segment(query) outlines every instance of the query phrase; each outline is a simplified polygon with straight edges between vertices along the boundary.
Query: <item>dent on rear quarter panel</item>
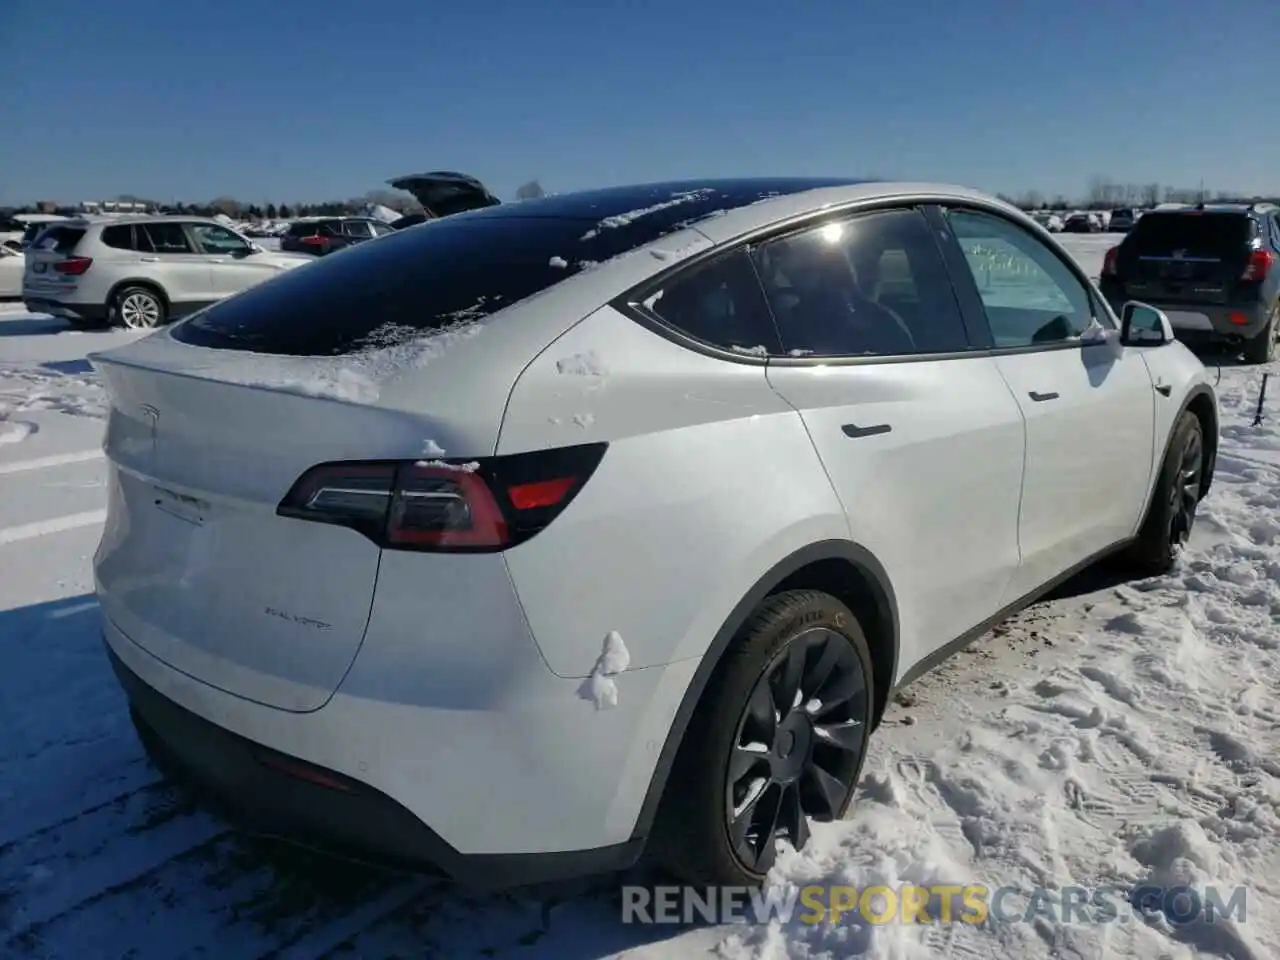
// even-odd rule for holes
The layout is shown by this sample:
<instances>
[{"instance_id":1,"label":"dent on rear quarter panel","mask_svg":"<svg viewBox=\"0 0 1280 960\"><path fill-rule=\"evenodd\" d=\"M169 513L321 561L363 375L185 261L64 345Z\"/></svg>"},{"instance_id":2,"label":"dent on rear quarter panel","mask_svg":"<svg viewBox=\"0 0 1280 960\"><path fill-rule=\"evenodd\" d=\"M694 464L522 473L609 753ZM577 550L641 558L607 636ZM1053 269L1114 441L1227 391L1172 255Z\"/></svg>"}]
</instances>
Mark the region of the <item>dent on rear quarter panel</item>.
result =
<instances>
[{"instance_id":1,"label":"dent on rear quarter panel","mask_svg":"<svg viewBox=\"0 0 1280 960\"><path fill-rule=\"evenodd\" d=\"M605 306L553 343L523 372L512 394L499 439L499 454L603 440L611 444L595 474L562 515L533 539L505 553L512 579L534 636L551 670L564 677L589 676L610 630L620 633L630 654L630 670L700 656L734 606L766 570L794 550L820 539L848 539L848 525L797 413L768 386L763 367L707 357L672 343Z\"/></svg>"}]
</instances>

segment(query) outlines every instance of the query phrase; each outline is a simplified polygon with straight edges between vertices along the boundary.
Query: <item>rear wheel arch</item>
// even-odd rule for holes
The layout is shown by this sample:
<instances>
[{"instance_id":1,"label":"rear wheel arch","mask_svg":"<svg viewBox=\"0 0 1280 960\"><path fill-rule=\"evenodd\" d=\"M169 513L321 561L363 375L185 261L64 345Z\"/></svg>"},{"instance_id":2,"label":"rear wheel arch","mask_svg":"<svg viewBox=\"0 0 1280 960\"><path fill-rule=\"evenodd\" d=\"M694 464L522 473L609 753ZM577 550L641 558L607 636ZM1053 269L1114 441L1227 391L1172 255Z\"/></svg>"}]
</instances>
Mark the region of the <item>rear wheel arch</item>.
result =
<instances>
[{"instance_id":1,"label":"rear wheel arch","mask_svg":"<svg viewBox=\"0 0 1280 960\"><path fill-rule=\"evenodd\" d=\"M123 290L132 287L139 287L150 290L159 296L167 310L171 308L172 303L163 287L153 280L145 279L128 279L118 282L111 287L106 299L106 304L109 308L113 306L116 299Z\"/></svg>"},{"instance_id":2,"label":"rear wheel arch","mask_svg":"<svg viewBox=\"0 0 1280 960\"><path fill-rule=\"evenodd\" d=\"M859 620L871 650L875 692L872 722L877 724L885 708L897 668L899 645L897 601L885 568L871 552L851 541L828 540L809 544L780 561L764 574L737 604L711 642L690 683L668 731L632 833L633 840L647 837L657 816L664 790L692 719L722 658L758 606L769 596L790 590L807 589L828 593L844 603Z\"/></svg>"}]
</instances>

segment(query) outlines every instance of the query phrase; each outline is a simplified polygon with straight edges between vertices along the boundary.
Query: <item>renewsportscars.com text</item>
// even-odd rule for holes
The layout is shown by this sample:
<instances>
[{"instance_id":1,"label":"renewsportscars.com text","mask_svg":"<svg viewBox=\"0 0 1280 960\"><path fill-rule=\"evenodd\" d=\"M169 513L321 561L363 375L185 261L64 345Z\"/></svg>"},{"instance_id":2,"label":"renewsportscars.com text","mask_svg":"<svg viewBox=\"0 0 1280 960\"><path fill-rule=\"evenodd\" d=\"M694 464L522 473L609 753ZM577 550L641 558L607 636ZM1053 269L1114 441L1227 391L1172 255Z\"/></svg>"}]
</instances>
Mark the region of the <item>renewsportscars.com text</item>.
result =
<instances>
[{"instance_id":1,"label":"renewsportscars.com text","mask_svg":"<svg viewBox=\"0 0 1280 960\"><path fill-rule=\"evenodd\" d=\"M896 886L878 885L863 887L828 885L758 889L743 887L697 888L677 886L623 886L622 891L622 919L624 923L658 924L799 922L809 924L830 923L905 924L962 923L976 925L991 923L1029 923L1039 919L1066 924L1128 923L1137 916L1161 914L1172 924L1213 923L1225 919L1244 922L1247 911L1246 887L1206 887L1202 891L1188 886L1117 886L1041 888L990 887L982 884L921 886L905 884Z\"/></svg>"}]
</instances>

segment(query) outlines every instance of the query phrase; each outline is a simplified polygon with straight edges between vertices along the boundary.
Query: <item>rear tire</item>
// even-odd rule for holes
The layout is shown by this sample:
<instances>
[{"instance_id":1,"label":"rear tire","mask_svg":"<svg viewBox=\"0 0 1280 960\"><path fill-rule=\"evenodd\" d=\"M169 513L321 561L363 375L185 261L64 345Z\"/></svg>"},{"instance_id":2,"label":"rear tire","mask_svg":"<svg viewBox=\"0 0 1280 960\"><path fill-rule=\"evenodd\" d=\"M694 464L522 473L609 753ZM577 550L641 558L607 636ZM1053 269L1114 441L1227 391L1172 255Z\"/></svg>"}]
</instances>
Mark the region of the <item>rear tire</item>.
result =
<instances>
[{"instance_id":1,"label":"rear tire","mask_svg":"<svg viewBox=\"0 0 1280 960\"><path fill-rule=\"evenodd\" d=\"M129 329L153 329L163 325L167 321L168 309L164 299L155 289L144 286L128 286L118 292L113 300L112 309L113 317L123 326Z\"/></svg>"},{"instance_id":2,"label":"rear tire","mask_svg":"<svg viewBox=\"0 0 1280 960\"><path fill-rule=\"evenodd\" d=\"M649 851L658 863L685 881L696 885L759 886L774 863L776 840L783 837L801 849L809 838L808 820L829 821L843 817L854 794L864 758L872 720L873 676L869 647L858 621L843 603L818 591L794 590L768 597L755 611L721 660L695 712L667 784Z\"/></svg>"},{"instance_id":3,"label":"rear tire","mask_svg":"<svg viewBox=\"0 0 1280 960\"><path fill-rule=\"evenodd\" d=\"M1199 419L1190 411L1184 412L1176 425L1163 462L1147 515L1136 539L1122 557L1128 567L1144 575L1154 576L1168 572L1174 564L1177 553L1190 536L1203 486L1205 455L1203 431Z\"/></svg>"},{"instance_id":4,"label":"rear tire","mask_svg":"<svg viewBox=\"0 0 1280 960\"><path fill-rule=\"evenodd\" d=\"M1273 307L1268 318L1268 322L1262 331L1251 340L1246 342L1243 352L1245 361L1254 364L1258 364L1270 362L1276 358L1277 340L1280 336L1280 300Z\"/></svg>"}]
</instances>

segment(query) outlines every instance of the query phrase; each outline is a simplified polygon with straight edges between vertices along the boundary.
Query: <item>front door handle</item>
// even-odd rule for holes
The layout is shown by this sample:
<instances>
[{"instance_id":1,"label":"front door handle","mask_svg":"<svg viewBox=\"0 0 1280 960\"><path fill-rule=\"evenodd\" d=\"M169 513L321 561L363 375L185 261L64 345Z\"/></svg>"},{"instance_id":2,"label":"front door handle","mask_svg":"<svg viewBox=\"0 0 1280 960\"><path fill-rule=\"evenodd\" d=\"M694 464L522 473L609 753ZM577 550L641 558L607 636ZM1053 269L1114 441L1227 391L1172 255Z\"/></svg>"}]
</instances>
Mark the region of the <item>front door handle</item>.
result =
<instances>
[{"instance_id":1,"label":"front door handle","mask_svg":"<svg viewBox=\"0 0 1280 960\"><path fill-rule=\"evenodd\" d=\"M854 438L861 438L885 434L891 432L892 428L890 424L879 424L865 427L861 427L850 423L842 425L842 430L847 437Z\"/></svg>"},{"instance_id":2,"label":"front door handle","mask_svg":"<svg viewBox=\"0 0 1280 960\"><path fill-rule=\"evenodd\" d=\"M160 257L141 257L139 261L146 263L155 263L160 262Z\"/></svg>"},{"instance_id":3,"label":"front door handle","mask_svg":"<svg viewBox=\"0 0 1280 960\"><path fill-rule=\"evenodd\" d=\"M1035 402L1044 402L1058 399L1060 395L1056 392L1041 393L1036 391L1030 391L1029 395L1031 400Z\"/></svg>"},{"instance_id":4,"label":"front door handle","mask_svg":"<svg viewBox=\"0 0 1280 960\"><path fill-rule=\"evenodd\" d=\"M1154 385L1154 389L1163 396L1167 397L1171 396L1172 388L1171 384L1160 382L1156 382Z\"/></svg>"}]
</instances>

